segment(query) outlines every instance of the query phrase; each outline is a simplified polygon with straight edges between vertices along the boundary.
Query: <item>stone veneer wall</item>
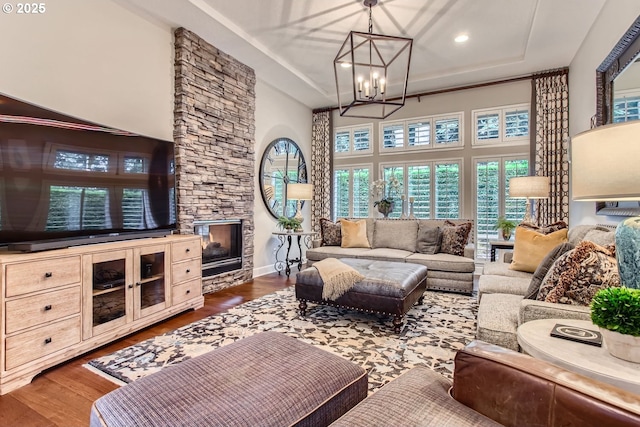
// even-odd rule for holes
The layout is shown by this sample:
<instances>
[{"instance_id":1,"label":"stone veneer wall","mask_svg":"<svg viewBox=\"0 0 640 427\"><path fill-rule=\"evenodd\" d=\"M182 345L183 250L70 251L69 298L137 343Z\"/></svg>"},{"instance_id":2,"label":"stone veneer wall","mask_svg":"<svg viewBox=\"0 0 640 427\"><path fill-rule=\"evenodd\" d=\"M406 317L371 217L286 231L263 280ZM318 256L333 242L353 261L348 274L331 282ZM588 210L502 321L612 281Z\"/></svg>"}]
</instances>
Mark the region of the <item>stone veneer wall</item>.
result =
<instances>
[{"instance_id":1,"label":"stone veneer wall","mask_svg":"<svg viewBox=\"0 0 640 427\"><path fill-rule=\"evenodd\" d=\"M176 170L178 225L181 234L194 234L193 220L243 219L243 269L203 279L203 291L207 293L237 285L251 279L253 273L254 199L255 125L255 74L254 70L217 49L193 33L183 28L175 30L175 88L174 137L176 144Z\"/></svg>"}]
</instances>

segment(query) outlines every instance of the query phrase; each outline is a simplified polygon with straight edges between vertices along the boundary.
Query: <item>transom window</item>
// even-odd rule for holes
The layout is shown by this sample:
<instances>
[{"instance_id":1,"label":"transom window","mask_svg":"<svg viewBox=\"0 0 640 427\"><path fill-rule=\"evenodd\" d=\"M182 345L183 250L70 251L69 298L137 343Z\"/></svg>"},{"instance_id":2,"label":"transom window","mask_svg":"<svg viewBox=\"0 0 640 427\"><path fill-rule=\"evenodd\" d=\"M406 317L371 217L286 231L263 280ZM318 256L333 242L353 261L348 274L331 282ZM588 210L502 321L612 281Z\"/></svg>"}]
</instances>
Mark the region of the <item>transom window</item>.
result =
<instances>
[{"instance_id":1,"label":"transom window","mask_svg":"<svg viewBox=\"0 0 640 427\"><path fill-rule=\"evenodd\" d=\"M529 123L530 109L529 104L518 104L509 106L494 108L474 110L472 112L474 131L472 144L476 145L482 145L525 144L529 142Z\"/></svg>"},{"instance_id":2,"label":"transom window","mask_svg":"<svg viewBox=\"0 0 640 427\"><path fill-rule=\"evenodd\" d=\"M459 147L463 145L462 133L463 119L463 112L443 115L431 116L398 121L380 123L381 145L381 152L398 152L406 150Z\"/></svg>"},{"instance_id":3,"label":"transom window","mask_svg":"<svg viewBox=\"0 0 640 427\"><path fill-rule=\"evenodd\" d=\"M362 125L337 128L334 133L334 155L337 157L364 155L370 155L373 151L371 141L373 133L373 127L371 123Z\"/></svg>"}]
</instances>

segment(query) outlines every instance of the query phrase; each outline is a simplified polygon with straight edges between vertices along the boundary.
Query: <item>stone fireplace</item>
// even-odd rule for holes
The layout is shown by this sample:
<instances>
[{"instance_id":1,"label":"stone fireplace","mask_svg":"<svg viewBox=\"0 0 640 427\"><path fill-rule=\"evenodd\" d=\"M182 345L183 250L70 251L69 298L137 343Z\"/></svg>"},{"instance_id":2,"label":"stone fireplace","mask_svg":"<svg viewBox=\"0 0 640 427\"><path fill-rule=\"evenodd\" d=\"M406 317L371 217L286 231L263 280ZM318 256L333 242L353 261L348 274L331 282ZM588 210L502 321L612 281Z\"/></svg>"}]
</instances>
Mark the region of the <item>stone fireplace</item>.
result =
<instances>
[{"instance_id":1,"label":"stone fireplace","mask_svg":"<svg viewBox=\"0 0 640 427\"><path fill-rule=\"evenodd\" d=\"M242 220L234 219L235 220L194 221L194 232L202 237L202 274L203 278L235 270L242 269L242 247L243 243L242 234Z\"/></svg>"}]
</instances>

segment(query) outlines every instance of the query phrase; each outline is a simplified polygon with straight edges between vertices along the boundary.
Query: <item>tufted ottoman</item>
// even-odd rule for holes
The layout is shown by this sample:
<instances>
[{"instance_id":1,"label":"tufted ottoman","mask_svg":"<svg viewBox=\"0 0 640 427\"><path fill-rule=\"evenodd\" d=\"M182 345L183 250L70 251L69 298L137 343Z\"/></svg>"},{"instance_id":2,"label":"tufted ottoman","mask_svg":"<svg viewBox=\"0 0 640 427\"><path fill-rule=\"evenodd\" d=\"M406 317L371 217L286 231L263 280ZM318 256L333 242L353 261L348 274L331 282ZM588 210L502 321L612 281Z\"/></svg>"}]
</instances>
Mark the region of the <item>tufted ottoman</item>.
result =
<instances>
[{"instance_id":1,"label":"tufted ottoman","mask_svg":"<svg viewBox=\"0 0 640 427\"><path fill-rule=\"evenodd\" d=\"M90 425L94 427L107 426L313 426L329 425L367 396L367 375L365 370L349 361L296 339L276 332L264 332L240 340L189 360L170 366L111 392L95 401L92 407Z\"/></svg>"},{"instance_id":2,"label":"tufted ottoman","mask_svg":"<svg viewBox=\"0 0 640 427\"><path fill-rule=\"evenodd\" d=\"M355 284L350 290L334 301L324 300L322 294L323 283L316 268L310 267L297 274L295 287L296 297L300 302L299 307L302 315L306 315L307 302L312 302L354 309L362 311L389 315L393 316L393 324L395 333L400 333L404 316L417 301L421 302L426 287L427 267L418 264L364 259L342 258L339 260L352 267L365 276L365 279Z\"/></svg>"}]
</instances>

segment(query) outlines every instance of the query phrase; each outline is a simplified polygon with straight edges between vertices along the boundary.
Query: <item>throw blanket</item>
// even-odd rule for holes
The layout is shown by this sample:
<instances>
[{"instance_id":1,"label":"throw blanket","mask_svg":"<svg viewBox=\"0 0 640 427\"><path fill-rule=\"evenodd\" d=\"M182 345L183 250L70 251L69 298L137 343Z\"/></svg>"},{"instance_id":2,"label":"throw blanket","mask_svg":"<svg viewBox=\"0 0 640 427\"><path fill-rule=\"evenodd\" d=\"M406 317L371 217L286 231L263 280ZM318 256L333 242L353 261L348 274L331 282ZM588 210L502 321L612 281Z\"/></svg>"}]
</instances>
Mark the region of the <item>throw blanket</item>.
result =
<instances>
[{"instance_id":1,"label":"throw blanket","mask_svg":"<svg viewBox=\"0 0 640 427\"><path fill-rule=\"evenodd\" d=\"M346 292L356 283L366 278L352 267L334 258L328 258L312 264L318 271L323 282L323 287L322 298L328 300L334 300L338 298Z\"/></svg>"}]
</instances>

